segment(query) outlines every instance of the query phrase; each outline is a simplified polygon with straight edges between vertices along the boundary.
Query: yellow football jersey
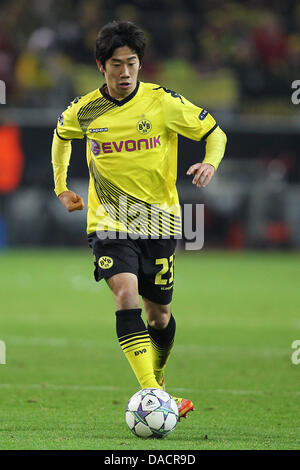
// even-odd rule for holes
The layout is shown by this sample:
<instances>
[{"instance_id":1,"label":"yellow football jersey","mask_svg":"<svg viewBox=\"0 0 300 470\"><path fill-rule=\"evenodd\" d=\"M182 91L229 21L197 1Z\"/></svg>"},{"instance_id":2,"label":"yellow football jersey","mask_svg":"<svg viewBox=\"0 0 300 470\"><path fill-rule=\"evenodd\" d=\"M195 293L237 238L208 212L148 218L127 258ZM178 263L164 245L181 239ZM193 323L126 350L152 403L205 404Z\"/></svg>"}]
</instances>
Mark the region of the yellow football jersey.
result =
<instances>
[{"instance_id":1,"label":"yellow football jersey","mask_svg":"<svg viewBox=\"0 0 300 470\"><path fill-rule=\"evenodd\" d=\"M59 138L67 140L86 138L86 154L90 175L87 226L87 234L100 230L108 230L133 233L148 236L181 236L181 213L176 186L177 172L177 148L178 134L194 140L200 140L207 137L217 126L212 116L205 110L196 106L177 93L155 84L138 82L135 90L127 97L121 100L114 99L105 92L105 85L79 98L75 99L59 118L56 131Z\"/></svg>"}]
</instances>

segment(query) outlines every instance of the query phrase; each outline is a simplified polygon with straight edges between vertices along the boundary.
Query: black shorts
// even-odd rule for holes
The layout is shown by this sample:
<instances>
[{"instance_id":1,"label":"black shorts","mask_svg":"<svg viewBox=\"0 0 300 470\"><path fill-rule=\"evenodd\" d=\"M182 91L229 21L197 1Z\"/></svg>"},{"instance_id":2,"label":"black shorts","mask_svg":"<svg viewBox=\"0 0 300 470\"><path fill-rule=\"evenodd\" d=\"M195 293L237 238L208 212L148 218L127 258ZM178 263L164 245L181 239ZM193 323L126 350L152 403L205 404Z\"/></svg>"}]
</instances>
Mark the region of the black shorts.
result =
<instances>
[{"instance_id":1,"label":"black shorts","mask_svg":"<svg viewBox=\"0 0 300 470\"><path fill-rule=\"evenodd\" d=\"M134 241L130 238L124 239L100 239L95 232L88 235L88 239L89 245L95 256L94 264L95 268L94 272L95 280L107 279L116 274L127 272L135 274L138 279L138 286L139 294L151 301L160 304L165 305L170 303L172 299L174 279L174 262L176 243L177 239L144 239L140 238Z\"/></svg>"}]
</instances>

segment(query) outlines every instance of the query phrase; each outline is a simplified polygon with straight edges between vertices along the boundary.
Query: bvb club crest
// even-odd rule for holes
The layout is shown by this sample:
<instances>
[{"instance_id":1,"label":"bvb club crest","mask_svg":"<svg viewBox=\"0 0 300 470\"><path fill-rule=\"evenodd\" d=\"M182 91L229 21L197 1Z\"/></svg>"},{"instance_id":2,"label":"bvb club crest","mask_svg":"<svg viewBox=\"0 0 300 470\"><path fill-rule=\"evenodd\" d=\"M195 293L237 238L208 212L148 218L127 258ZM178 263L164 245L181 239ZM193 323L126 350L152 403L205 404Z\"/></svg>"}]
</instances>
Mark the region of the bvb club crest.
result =
<instances>
[{"instance_id":1,"label":"bvb club crest","mask_svg":"<svg viewBox=\"0 0 300 470\"><path fill-rule=\"evenodd\" d=\"M99 260L98 263L101 269L108 269L112 267L113 265L113 259L110 257L106 256L102 256Z\"/></svg>"},{"instance_id":2,"label":"bvb club crest","mask_svg":"<svg viewBox=\"0 0 300 470\"><path fill-rule=\"evenodd\" d=\"M147 134L151 131L152 127L152 125L150 121L146 119L141 119L137 124L137 130L142 134Z\"/></svg>"}]
</instances>

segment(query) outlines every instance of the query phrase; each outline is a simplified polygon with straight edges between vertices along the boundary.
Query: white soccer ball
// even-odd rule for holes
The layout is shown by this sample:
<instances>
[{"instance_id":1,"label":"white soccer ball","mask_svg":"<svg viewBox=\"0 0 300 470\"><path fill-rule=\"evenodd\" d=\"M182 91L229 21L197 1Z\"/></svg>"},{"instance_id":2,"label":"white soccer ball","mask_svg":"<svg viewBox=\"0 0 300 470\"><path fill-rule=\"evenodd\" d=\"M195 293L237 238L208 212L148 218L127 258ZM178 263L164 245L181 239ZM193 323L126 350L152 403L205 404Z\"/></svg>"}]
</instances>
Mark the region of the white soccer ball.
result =
<instances>
[{"instance_id":1,"label":"white soccer ball","mask_svg":"<svg viewBox=\"0 0 300 470\"><path fill-rule=\"evenodd\" d=\"M128 427L136 436L143 438L155 437L160 438L164 437L172 432L175 428L177 424L179 416L178 412L178 408L174 399L166 392L160 389L152 388L147 388L136 392L130 399L127 404L125 416Z\"/></svg>"}]
</instances>

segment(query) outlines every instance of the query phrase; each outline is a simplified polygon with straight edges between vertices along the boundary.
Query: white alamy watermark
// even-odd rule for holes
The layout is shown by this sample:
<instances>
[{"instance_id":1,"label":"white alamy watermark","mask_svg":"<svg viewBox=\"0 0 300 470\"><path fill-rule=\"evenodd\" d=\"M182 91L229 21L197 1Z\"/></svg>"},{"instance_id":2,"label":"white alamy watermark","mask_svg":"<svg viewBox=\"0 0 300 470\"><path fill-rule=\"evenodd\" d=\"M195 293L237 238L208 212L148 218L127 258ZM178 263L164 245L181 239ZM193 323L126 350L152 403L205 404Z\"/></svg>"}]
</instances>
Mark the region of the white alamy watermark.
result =
<instances>
[{"instance_id":1,"label":"white alamy watermark","mask_svg":"<svg viewBox=\"0 0 300 470\"><path fill-rule=\"evenodd\" d=\"M201 250L204 245L204 204L184 204L184 217L183 230L184 238L189 242L185 242L185 250ZM193 215L193 210L195 215L195 221ZM195 230L192 229L194 224Z\"/></svg>"},{"instance_id":2,"label":"white alamy watermark","mask_svg":"<svg viewBox=\"0 0 300 470\"><path fill-rule=\"evenodd\" d=\"M97 214L100 220L97 229L97 235L99 239L125 239L129 238L134 240L139 239L168 239L172 238L185 240L184 248L187 250L201 250L204 244L204 204L184 204L182 209L180 205L171 206L166 207L154 204L140 203L132 203L129 197L122 195L112 204L104 202L98 207Z\"/></svg>"},{"instance_id":3,"label":"white alamy watermark","mask_svg":"<svg viewBox=\"0 0 300 470\"><path fill-rule=\"evenodd\" d=\"M0 340L0 364L6 364L6 345L4 341Z\"/></svg>"},{"instance_id":4,"label":"white alamy watermark","mask_svg":"<svg viewBox=\"0 0 300 470\"><path fill-rule=\"evenodd\" d=\"M292 353L291 358L292 363L296 365L300 364L300 340L294 340L291 346L293 350L294 349L296 350Z\"/></svg>"},{"instance_id":5,"label":"white alamy watermark","mask_svg":"<svg viewBox=\"0 0 300 470\"><path fill-rule=\"evenodd\" d=\"M291 96L291 100L293 104L298 105L300 102L300 80L294 80L291 85L291 88L295 90L292 94Z\"/></svg>"},{"instance_id":6,"label":"white alamy watermark","mask_svg":"<svg viewBox=\"0 0 300 470\"><path fill-rule=\"evenodd\" d=\"M2 80L0 80L0 104L6 104L6 85L4 81Z\"/></svg>"}]
</instances>

